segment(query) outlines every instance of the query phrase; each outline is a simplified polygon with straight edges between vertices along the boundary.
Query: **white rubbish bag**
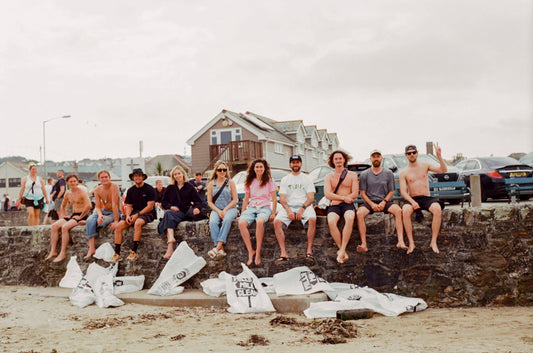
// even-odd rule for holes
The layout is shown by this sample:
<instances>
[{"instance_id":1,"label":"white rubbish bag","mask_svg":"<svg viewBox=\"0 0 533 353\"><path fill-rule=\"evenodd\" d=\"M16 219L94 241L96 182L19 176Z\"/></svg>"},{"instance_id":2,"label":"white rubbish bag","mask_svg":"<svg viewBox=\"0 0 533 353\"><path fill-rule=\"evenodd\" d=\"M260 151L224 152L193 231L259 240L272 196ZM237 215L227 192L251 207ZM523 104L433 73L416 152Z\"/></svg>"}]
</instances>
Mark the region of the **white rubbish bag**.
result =
<instances>
[{"instance_id":1,"label":"white rubbish bag","mask_svg":"<svg viewBox=\"0 0 533 353\"><path fill-rule=\"evenodd\" d=\"M323 279L317 276L306 266L300 266L302 267L297 267L284 272L278 273L273 276L274 280L274 286L277 296L310 294L321 291L333 291L332 287Z\"/></svg>"},{"instance_id":2,"label":"white rubbish bag","mask_svg":"<svg viewBox=\"0 0 533 353\"><path fill-rule=\"evenodd\" d=\"M96 250L93 256L94 257L98 259L101 259L110 263L112 259L115 252L115 251L111 245L111 244L106 242L106 243L101 244Z\"/></svg>"},{"instance_id":3,"label":"white rubbish bag","mask_svg":"<svg viewBox=\"0 0 533 353\"><path fill-rule=\"evenodd\" d=\"M330 300L334 300L338 297L339 293L343 291L348 290L359 288L360 287L354 284L350 284L337 282L331 282L333 283L329 283L333 290L334 291L327 291L325 292L329 298Z\"/></svg>"},{"instance_id":4,"label":"white rubbish bag","mask_svg":"<svg viewBox=\"0 0 533 353\"><path fill-rule=\"evenodd\" d=\"M124 305L124 302L118 298L113 294L113 274L109 273L100 277L96 280L96 284L94 290L96 305L101 308L105 308L110 306L114 307Z\"/></svg>"},{"instance_id":5,"label":"white rubbish bag","mask_svg":"<svg viewBox=\"0 0 533 353\"><path fill-rule=\"evenodd\" d=\"M194 252L185 241L182 241L174 252L172 256L166 264L157 280L148 292L150 294L164 296L178 294L183 292L183 287L178 286L186 281L197 273L206 265L206 261L201 257L196 256Z\"/></svg>"},{"instance_id":6,"label":"white rubbish bag","mask_svg":"<svg viewBox=\"0 0 533 353\"><path fill-rule=\"evenodd\" d=\"M263 278L259 278L259 280L262 286L266 293L274 293L276 292L274 286L274 281L273 277L261 277Z\"/></svg>"},{"instance_id":7,"label":"white rubbish bag","mask_svg":"<svg viewBox=\"0 0 533 353\"><path fill-rule=\"evenodd\" d=\"M208 279L200 283L205 294L211 296L218 297L226 293L226 287L225 276L228 274L224 271L219 273L218 278L214 278Z\"/></svg>"},{"instance_id":8,"label":"white rubbish bag","mask_svg":"<svg viewBox=\"0 0 533 353\"><path fill-rule=\"evenodd\" d=\"M79 284L83 274L77 261L77 256L72 256L67 264L67 268L65 276L61 280L58 286L65 288L75 288Z\"/></svg>"},{"instance_id":9,"label":"white rubbish bag","mask_svg":"<svg viewBox=\"0 0 533 353\"><path fill-rule=\"evenodd\" d=\"M103 267L95 263L91 263L88 267L85 276L91 287L91 288L95 288L96 280L100 277L110 273L114 276L115 276L118 271L118 263L113 264L106 268Z\"/></svg>"},{"instance_id":10,"label":"white rubbish bag","mask_svg":"<svg viewBox=\"0 0 533 353\"><path fill-rule=\"evenodd\" d=\"M113 281L113 292L116 296L116 294L126 293L139 291L143 289L145 278L144 274L138 276L123 276L115 277Z\"/></svg>"},{"instance_id":11,"label":"white rubbish bag","mask_svg":"<svg viewBox=\"0 0 533 353\"><path fill-rule=\"evenodd\" d=\"M226 275L226 294L229 306L228 311L232 313L271 312L275 310L268 295L263 289L261 284L255 274L242 262L243 272L236 276Z\"/></svg>"},{"instance_id":12,"label":"white rubbish bag","mask_svg":"<svg viewBox=\"0 0 533 353\"><path fill-rule=\"evenodd\" d=\"M72 305L82 308L92 304L95 300L95 296L93 291L86 278L83 276L78 284L73 290L69 298Z\"/></svg>"}]
</instances>

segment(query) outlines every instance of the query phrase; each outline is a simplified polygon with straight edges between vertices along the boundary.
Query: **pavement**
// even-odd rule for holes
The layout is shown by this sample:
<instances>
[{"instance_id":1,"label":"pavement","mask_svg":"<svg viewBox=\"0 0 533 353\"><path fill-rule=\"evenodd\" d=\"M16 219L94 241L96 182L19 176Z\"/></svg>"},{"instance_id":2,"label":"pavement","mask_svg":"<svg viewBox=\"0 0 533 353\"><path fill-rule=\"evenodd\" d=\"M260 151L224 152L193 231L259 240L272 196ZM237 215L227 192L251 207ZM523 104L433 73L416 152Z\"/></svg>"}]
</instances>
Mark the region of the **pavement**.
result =
<instances>
[{"instance_id":1,"label":"pavement","mask_svg":"<svg viewBox=\"0 0 533 353\"><path fill-rule=\"evenodd\" d=\"M229 307L225 296L217 297L209 296L199 289L186 289L180 294L169 296L160 296L148 294L148 290L143 290L136 292L115 295L126 303L132 303L157 306L178 307L209 307L225 308ZM315 302L328 301L327 295L321 292L305 295L292 295L279 297L273 293L268 293L274 307L278 313L301 313L310 306L310 303ZM72 291L70 288L50 287L29 287L24 290L29 295L45 297L59 297L68 298Z\"/></svg>"}]
</instances>

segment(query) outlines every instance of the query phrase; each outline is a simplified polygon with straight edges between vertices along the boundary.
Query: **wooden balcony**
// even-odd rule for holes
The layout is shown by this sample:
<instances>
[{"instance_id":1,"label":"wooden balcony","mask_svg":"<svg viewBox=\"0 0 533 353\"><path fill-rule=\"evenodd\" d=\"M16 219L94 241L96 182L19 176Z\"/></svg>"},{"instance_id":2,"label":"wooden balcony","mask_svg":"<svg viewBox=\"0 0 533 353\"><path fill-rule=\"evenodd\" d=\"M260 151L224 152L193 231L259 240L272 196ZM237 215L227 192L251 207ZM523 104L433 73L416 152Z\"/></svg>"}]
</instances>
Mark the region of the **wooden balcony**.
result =
<instances>
[{"instance_id":1,"label":"wooden balcony","mask_svg":"<svg viewBox=\"0 0 533 353\"><path fill-rule=\"evenodd\" d=\"M207 170L213 169L216 161L221 160L227 163L231 171L234 172L245 169L249 162L255 159L263 157L262 150L262 144L259 142L248 140L242 141L232 141L227 144L213 145L210 146L210 162Z\"/></svg>"}]
</instances>

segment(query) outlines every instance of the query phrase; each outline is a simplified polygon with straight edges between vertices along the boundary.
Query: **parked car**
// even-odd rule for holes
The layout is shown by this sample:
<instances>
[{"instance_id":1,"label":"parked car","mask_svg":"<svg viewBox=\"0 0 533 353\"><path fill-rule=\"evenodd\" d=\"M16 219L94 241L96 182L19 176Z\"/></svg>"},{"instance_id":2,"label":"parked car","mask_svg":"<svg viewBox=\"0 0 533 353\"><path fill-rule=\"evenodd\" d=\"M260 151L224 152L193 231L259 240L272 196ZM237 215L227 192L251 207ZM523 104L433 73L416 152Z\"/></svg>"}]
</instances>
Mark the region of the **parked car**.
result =
<instances>
[{"instance_id":1,"label":"parked car","mask_svg":"<svg viewBox=\"0 0 533 353\"><path fill-rule=\"evenodd\" d=\"M387 154L383 156L382 167L389 168L394 174L396 184L399 184L399 175L401 170L408 166L408 160L404 154ZM457 181L459 177L459 170L455 166L447 165L447 173L439 173L429 172L428 175L429 182L440 182ZM436 156L428 154L421 154L419 153L416 161L428 163L437 166L441 164ZM364 162L370 164L370 160L368 159Z\"/></svg>"},{"instance_id":2,"label":"parked car","mask_svg":"<svg viewBox=\"0 0 533 353\"><path fill-rule=\"evenodd\" d=\"M533 152L531 152L523 156L519 161L520 163L528 165L532 167L533 167Z\"/></svg>"},{"instance_id":3,"label":"parked car","mask_svg":"<svg viewBox=\"0 0 533 353\"><path fill-rule=\"evenodd\" d=\"M165 187L171 184L171 178L167 176L148 176L148 178L144 182L154 187L156 186L156 182L157 180L161 180L163 185L163 187Z\"/></svg>"},{"instance_id":4,"label":"parked car","mask_svg":"<svg viewBox=\"0 0 533 353\"><path fill-rule=\"evenodd\" d=\"M470 187L470 176L475 175L480 175L482 201L484 202L489 198L507 198L507 194L504 179L529 177L533 177L533 167L520 163L516 159L509 157L484 157L480 158L474 158L461 161L455 166L460 170L459 179L464 180L466 185ZM526 200L530 197L523 194L520 198Z\"/></svg>"},{"instance_id":5,"label":"parked car","mask_svg":"<svg viewBox=\"0 0 533 353\"><path fill-rule=\"evenodd\" d=\"M334 170L328 165L322 165L315 168L309 172L309 175L312 179L315 186L316 191L315 196L315 204L318 204L319 200L324 196L324 178ZM371 167L371 165L367 163L354 163L352 164L348 164L348 170L353 171L359 176L361 172Z\"/></svg>"}]
</instances>

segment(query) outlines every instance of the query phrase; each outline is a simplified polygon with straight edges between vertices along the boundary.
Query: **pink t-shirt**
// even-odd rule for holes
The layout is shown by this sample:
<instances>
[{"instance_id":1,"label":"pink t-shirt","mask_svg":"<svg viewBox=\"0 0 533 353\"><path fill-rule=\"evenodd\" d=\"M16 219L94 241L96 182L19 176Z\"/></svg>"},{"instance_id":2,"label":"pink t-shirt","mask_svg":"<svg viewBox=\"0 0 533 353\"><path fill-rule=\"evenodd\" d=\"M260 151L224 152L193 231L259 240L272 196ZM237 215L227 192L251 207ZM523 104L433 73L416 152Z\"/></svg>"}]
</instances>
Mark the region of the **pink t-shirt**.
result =
<instances>
[{"instance_id":1,"label":"pink t-shirt","mask_svg":"<svg viewBox=\"0 0 533 353\"><path fill-rule=\"evenodd\" d=\"M253 207L259 208L264 207L270 207L272 199L271 194L272 191L277 191L277 186L271 177L268 183L261 187L258 178L254 179L249 187L245 187L245 192L250 194L248 206Z\"/></svg>"}]
</instances>

